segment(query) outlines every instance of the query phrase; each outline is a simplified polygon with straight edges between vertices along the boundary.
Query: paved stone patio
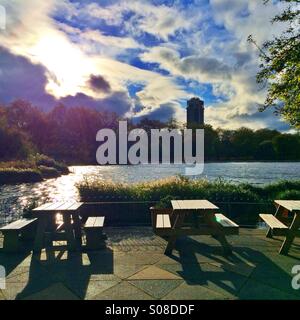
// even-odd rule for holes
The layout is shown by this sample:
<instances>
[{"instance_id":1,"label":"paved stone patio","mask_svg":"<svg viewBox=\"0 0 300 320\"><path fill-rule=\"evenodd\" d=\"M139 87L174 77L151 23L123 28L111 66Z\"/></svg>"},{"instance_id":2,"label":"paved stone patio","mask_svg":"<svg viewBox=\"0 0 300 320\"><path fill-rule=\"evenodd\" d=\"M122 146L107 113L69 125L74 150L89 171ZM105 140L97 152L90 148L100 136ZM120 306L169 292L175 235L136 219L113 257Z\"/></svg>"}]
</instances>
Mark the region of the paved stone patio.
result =
<instances>
[{"instance_id":1,"label":"paved stone patio","mask_svg":"<svg viewBox=\"0 0 300 320\"><path fill-rule=\"evenodd\" d=\"M108 239L107 249L102 251L83 253L69 253L63 249L54 251L43 251L40 256L33 255L29 252L22 254L5 254L0 251L0 264L6 268L6 290L0 290L0 300L7 299L94 299L98 300L123 299L168 299L172 300L181 299L288 299L300 299L300 290L294 290L291 285L292 275L291 270L294 265L300 265L300 243L299 238L293 246L288 256L279 256L278 250L282 242L282 238L266 239L264 230L240 229L240 236L227 237L234 248L234 254L225 258L218 243L212 238L208 236L199 236L180 239L177 243L173 256L165 256L163 252L166 244L164 240L158 237L154 236L150 228L136 228L118 229L106 228Z\"/></svg>"}]
</instances>

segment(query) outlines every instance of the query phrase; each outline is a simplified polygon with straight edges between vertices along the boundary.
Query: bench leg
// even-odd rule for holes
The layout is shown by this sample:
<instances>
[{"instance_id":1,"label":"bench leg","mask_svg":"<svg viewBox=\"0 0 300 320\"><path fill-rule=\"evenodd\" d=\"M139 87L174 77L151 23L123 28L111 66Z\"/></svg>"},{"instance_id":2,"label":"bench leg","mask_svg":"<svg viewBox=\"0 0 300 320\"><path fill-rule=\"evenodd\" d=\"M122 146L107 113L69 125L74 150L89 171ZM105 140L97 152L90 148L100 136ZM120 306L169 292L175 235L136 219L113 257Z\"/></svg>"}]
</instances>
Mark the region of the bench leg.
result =
<instances>
[{"instance_id":1,"label":"bench leg","mask_svg":"<svg viewBox=\"0 0 300 320\"><path fill-rule=\"evenodd\" d=\"M34 252L37 253L38 253L43 249L44 245L44 241L45 233L48 221L46 216L42 216L44 217L39 217L38 222L37 230L35 239L34 244Z\"/></svg>"},{"instance_id":2,"label":"bench leg","mask_svg":"<svg viewBox=\"0 0 300 320\"><path fill-rule=\"evenodd\" d=\"M173 230L174 231L182 226L185 216L185 214L184 213L178 214L173 213L174 217L174 224L172 228ZM168 243L164 253L167 255L171 255L176 243L177 238L176 234L175 236L170 236L168 239Z\"/></svg>"},{"instance_id":3,"label":"bench leg","mask_svg":"<svg viewBox=\"0 0 300 320\"><path fill-rule=\"evenodd\" d=\"M288 254L290 248L293 242L297 232L300 225L300 216L296 214L295 215L293 221L289 229L286 237L283 243L279 252L279 253L284 255Z\"/></svg>"},{"instance_id":4,"label":"bench leg","mask_svg":"<svg viewBox=\"0 0 300 320\"><path fill-rule=\"evenodd\" d=\"M230 255L232 253L232 249L230 244L228 242L225 235L223 234L217 234L219 235L215 235L215 239L220 242L221 246L222 244L223 251L225 255Z\"/></svg>"},{"instance_id":5,"label":"bench leg","mask_svg":"<svg viewBox=\"0 0 300 320\"><path fill-rule=\"evenodd\" d=\"M77 251L78 249L72 224L70 215L66 214L64 216L64 222L66 235L68 248L71 251Z\"/></svg>"},{"instance_id":6,"label":"bench leg","mask_svg":"<svg viewBox=\"0 0 300 320\"><path fill-rule=\"evenodd\" d=\"M21 239L25 241L33 241L35 237L37 225L34 221L34 223L28 227L26 227L24 231L21 232Z\"/></svg>"},{"instance_id":7,"label":"bench leg","mask_svg":"<svg viewBox=\"0 0 300 320\"><path fill-rule=\"evenodd\" d=\"M89 250L97 250L102 249L106 247L105 242L105 235L103 235L102 230L96 229L94 230L86 230L86 248Z\"/></svg>"},{"instance_id":8,"label":"bench leg","mask_svg":"<svg viewBox=\"0 0 300 320\"><path fill-rule=\"evenodd\" d=\"M224 231L222 230L222 226L217 222L214 214L209 213L205 215L204 218L207 224L213 228L213 232L212 236L218 241L219 241L223 249L224 254L226 255L230 255L232 252L232 248L230 244L228 242L225 235Z\"/></svg>"},{"instance_id":9,"label":"bench leg","mask_svg":"<svg viewBox=\"0 0 300 320\"><path fill-rule=\"evenodd\" d=\"M19 237L19 236L18 232L8 232L4 234L4 239L3 248L4 252L18 252L20 248Z\"/></svg>"},{"instance_id":10,"label":"bench leg","mask_svg":"<svg viewBox=\"0 0 300 320\"><path fill-rule=\"evenodd\" d=\"M274 215L277 219L281 213L281 206L278 205L276 211ZM273 237L272 230L271 228L268 228L268 230L266 234L267 239L268 238L272 238Z\"/></svg>"},{"instance_id":11,"label":"bench leg","mask_svg":"<svg viewBox=\"0 0 300 320\"><path fill-rule=\"evenodd\" d=\"M79 243L81 247L82 241L81 225L81 221L78 213L75 213L72 215L74 223L74 227L75 237L78 242L79 242Z\"/></svg>"}]
</instances>

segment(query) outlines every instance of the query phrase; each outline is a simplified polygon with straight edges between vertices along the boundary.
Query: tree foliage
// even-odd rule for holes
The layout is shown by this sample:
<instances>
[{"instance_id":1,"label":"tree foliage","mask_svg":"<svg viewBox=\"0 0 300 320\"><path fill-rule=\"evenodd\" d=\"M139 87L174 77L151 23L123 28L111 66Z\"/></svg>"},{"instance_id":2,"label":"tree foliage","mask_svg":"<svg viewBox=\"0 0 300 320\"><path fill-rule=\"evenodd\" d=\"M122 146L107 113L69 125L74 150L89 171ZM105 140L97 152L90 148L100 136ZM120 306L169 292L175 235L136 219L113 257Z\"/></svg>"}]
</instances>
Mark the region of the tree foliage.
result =
<instances>
[{"instance_id":1,"label":"tree foliage","mask_svg":"<svg viewBox=\"0 0 300 320\"><path fill-rule=\"evenodd\" d=\"M0 161L9 160L25 159L29 156L37 153L41 153L61 161L77 164L95 164L96 160L95 154L99 144L96 140L96 133L102 128L110 128L117 132L119 118L116 114L108 112L102 112L83 107L68 108L62 105L57 106L47 113L43 112L26 101L18 100L6 106L0 106ZM205 158L210 161L229 160L300 160L300 136L296 134L283 134L275 130L266 129L252 130L248 128L242 128L235 130L214 129L211 125L205 125ZM144 118L138 123L128 122L128 131L137 128L144 129L150 137L151 129L176 128L182 129L182 125L172 119L165 123L161 121Z\"/></svg>"},{"instance_id":2,"label":"tree foliage","mask_svg":"<svg viewBox=\"0 0 300 320\"><path fill-rule=\"evenodd\" d=\"M275 113L280 115L295 128L300 128L300 0L280 0L282 3L287 5L286 9L277 15L272 19L272 23L283 23L287 25L285 31L280 35L264 43L260 49L250 34L248 40L256 45L259 49L262 62L257 78L258 83L263 83L267 84L268 90L266 99L261 111L271 107L275 109ZM264 0L265 3L271 2L268 0Z\"/></svg>"}]
</instances>

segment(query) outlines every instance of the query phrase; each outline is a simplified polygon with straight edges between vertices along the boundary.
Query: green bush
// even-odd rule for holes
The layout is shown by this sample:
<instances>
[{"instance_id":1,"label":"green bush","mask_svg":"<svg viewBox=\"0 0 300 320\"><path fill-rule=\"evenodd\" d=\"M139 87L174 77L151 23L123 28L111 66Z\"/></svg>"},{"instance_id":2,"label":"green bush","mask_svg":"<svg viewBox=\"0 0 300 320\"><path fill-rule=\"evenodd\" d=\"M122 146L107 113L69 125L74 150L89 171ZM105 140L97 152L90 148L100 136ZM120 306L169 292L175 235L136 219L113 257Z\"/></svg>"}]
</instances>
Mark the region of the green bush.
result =
<instances>
[{"instance_id":1,"label":"green bush","mask_svg":"<svg viewBox=\"0 0 300 320\"><path fill-rule=\"evenodd\" d=\"M300 200L300 191L298 190L289 190L281 192L277 195L277 199L284 200Z\"/></svg>"}]
</instances>

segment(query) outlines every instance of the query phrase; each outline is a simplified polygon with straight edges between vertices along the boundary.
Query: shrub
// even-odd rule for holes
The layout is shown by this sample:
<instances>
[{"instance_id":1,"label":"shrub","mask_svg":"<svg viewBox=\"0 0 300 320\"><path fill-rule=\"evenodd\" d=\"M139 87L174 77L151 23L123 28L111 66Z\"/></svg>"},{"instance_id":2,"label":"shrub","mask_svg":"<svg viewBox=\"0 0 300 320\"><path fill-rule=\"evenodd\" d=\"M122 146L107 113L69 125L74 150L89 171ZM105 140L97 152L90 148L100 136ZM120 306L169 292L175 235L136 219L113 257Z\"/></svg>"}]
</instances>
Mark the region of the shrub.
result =
<instances>
[{"instance_id":1,"label":"shrub","mask_svg":"<svg viewBox=\"0 0 300 320\"><path fill-rule=\"evenodd\" d=\"M298 190L289 190L281 192L277 195L277 199L284 200L300 200L300 191Z\"/></svg>"}]
</instances>

